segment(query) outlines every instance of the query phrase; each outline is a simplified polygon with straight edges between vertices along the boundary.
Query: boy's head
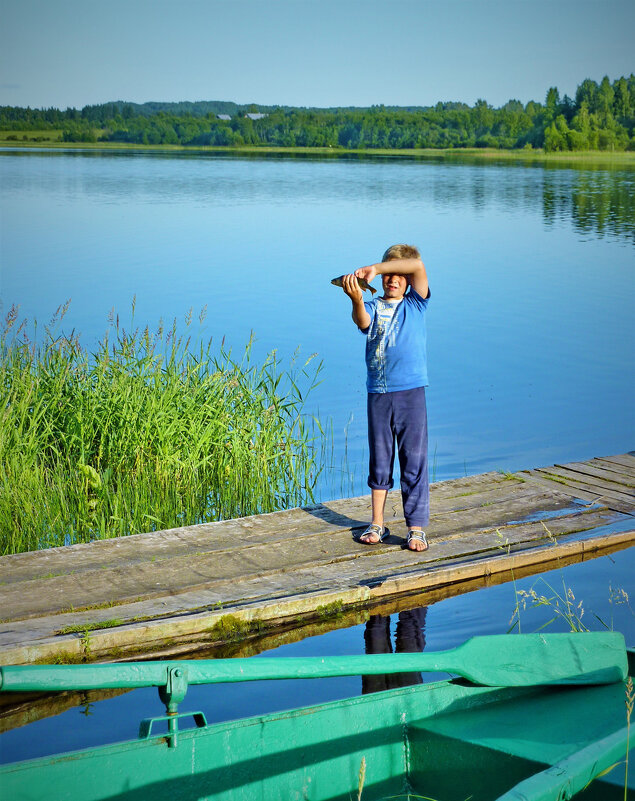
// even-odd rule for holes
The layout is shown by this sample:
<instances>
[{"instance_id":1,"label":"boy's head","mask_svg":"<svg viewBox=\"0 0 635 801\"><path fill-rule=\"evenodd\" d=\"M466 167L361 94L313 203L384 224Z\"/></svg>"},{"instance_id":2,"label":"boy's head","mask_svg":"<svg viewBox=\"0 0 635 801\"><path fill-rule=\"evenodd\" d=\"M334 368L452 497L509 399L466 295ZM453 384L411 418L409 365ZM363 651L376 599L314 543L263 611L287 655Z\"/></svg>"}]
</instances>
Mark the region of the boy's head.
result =
<instances>
[{"instance_id":1,"label":"boy's head","mask_svg":"<svg viewBox=\"0 0 635 801\"><path fill-rule=\"evenodd\" d=\"M414 246L406 244L395 244L386 250L382 258L382 262L386 262L397 259L415 258L420 259L421 257L418 249Z\"/></svg>"},{"instance_id":2,"label":"boy's head","mask_svg":"<svg viewBox=\"0 0 635 801\"><path fill-rule=\"evenodd\" d=\"M390 300L397 300L402 298L410 285L409 277L398 274L382 274L382 284L384 292L383 299ZM417 248L411 245L403 244L397 244L388 248L385 252L382 258L382 262L389 262L393 260L415 258L420 260L420 254Z\"/></svg>"}]
</instances>

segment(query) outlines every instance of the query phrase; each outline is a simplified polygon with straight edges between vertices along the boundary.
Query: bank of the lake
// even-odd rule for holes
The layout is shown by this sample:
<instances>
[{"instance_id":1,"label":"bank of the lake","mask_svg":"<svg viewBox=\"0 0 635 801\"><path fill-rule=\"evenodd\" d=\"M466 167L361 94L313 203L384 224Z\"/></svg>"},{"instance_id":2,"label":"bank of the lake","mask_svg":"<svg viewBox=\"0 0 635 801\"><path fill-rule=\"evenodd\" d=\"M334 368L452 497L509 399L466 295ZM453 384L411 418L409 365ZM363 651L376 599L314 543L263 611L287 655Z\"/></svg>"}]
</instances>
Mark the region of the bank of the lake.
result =
<instances>
[{"instance_id":1,"label":"bank of the lake","mask_svg":"<svg viewBox=\"0 0 635 801\"><path fill-rule=\"evenodd\" d=\"M223 146L206 146L159 144L145 144L114 142L64 142L61 137L62 131L22 131L14 132L0 131L0 148L32 148L95 151L118 151L160 153L176 153L245 156L260 156L275 155L327 157L394 158L461 160L489 163L497 161L536 163L616 166L623 168L635 167L635 151L567 151L547 152L542 149L452 148L440 149L427 148L393 149L379 148L351 149L340 147L325 147ZM7 138L16 135L20 140Z\"/></svg>"}]
</instances>

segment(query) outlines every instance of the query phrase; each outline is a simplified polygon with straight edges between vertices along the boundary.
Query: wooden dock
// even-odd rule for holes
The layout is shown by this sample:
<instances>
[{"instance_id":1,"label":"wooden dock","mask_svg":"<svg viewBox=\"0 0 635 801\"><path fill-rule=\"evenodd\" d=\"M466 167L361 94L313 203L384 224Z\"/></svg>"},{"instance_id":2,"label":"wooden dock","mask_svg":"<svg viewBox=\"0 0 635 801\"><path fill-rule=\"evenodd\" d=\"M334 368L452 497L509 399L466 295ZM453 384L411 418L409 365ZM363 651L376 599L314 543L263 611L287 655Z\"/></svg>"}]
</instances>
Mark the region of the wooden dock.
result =
<instances>
[{"instance_id":1,"label":"wooden dock","mask_svg":"<svg viewBox=\"0 0 635 801\"><path fill-rule=\"evenodd\" d=\"M420 554L405 550L405 529L399 491L390 492L386 509L391 538L380 546L361 545L353 538L366 527L371 510L368 495L274 513L9 556L0 557L0 664L162 657L205 649L243 636L323 623L339 613L353 614L397 602L403 608L437 600L439 593L453 594L501 580L509 570L538 573L556 560L584 559L630 546L635 542L635 454L626 454L508 474L494 472L436 483L431 488L431 522L428 528L429 550Z\"/></svg>"}]
</instances>

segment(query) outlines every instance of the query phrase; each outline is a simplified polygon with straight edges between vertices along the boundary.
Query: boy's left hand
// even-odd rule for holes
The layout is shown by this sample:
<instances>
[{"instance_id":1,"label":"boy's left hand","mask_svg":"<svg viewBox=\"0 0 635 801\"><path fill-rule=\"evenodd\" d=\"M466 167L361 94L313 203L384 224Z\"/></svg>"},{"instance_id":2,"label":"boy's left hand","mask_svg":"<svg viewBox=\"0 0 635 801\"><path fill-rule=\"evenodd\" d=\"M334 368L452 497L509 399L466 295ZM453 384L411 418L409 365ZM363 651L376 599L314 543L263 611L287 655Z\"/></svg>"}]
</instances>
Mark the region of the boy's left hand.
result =
<instances>
[{"instance_id":1,"label":"boy's left hand","mask_svg":"<svg viewBox=\"0 0 635 801\"><path fill-rule=\"evenodd\" d=\"M363 278L369 283L379 274L374 265L370 265L357 269L353 274L358 278Z\"/></svg>"}]
</instances>

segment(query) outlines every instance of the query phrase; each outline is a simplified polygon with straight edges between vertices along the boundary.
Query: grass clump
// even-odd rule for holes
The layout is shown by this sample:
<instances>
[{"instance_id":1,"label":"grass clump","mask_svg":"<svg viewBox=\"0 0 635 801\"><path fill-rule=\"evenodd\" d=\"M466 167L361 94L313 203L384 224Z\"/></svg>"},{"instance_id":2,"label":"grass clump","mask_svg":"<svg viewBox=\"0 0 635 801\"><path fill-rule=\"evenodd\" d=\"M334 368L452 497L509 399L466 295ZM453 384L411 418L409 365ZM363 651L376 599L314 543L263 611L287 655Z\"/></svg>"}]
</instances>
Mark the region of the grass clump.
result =
<instances>
[{"instance_id":1,"label":"grass clump","mask_svg":"<svg viewBox=\"0 0 635 801\"><path fill-rule=\"evenodd\" d=\"M243 620L231 614L221 616L220 620L207 630L213 639L224 642L236 642L262 630L264 626L263 622L256 619L249 621Z\"/></svg>"},{"instance_id":2,"label":"grass clump","mask_svg":"<svg viewBox=\"0 0 635 801\"><path fill-rule=\"evenodd\" d=\"M58 635L62 635L74 633L85 633L90 631L113 628L124 625L124 621L116 618L100 622L93 622L70 625L63 628L56 632Z\"/></svg>"},{"instance_id":3,"label":"grass clump","mask_svg":"<svg viewBox=\"0 0 635 801\"><path fill-rule=\"evenodd\" d=\"M316 608L316 612L319 618L322 620L339 617L343 611L343 603L341 600L337 600L325 605L321 605Z\"/></svg>"},{"instance_id":4,"label":"grass clump","mask_svg":"<svg viewBox=\"0 0 635 801\"><path fill-rule=\"evenodd\" d=\"M274 352L259 367L251 362L251 340L239 361L221 346L215 354L211 343L194 345L190 333L192 314L187 314L185 335L179 334L176 321L168 328L126 331L112 312L109 329L94 353L89 353L75 335L55 335L68 305L59 309L41 338L28 336L25 322L18 326L18 309L12 307L0 332L0 553L6 554L267 512L313 501L313 491L319 472L317 438L321 431L318 420L307 421L304 411L306 396L315 385L321 367L294 363L282 371Z\"/></svg>"}]
</instances>

